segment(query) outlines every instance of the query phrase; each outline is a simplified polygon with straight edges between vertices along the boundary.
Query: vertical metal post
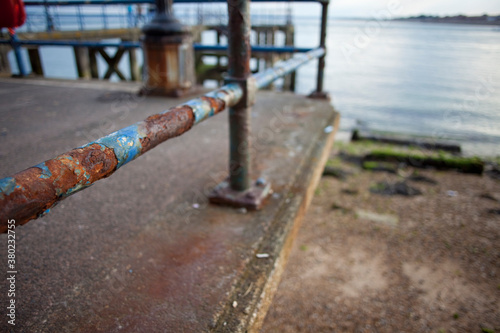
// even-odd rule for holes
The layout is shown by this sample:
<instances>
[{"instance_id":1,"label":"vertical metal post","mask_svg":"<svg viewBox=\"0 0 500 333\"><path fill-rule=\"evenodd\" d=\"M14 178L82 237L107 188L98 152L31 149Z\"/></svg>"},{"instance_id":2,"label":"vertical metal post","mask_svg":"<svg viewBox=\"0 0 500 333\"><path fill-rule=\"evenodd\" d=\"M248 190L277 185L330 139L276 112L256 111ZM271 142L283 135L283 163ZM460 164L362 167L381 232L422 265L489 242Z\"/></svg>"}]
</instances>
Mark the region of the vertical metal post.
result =
<instances>
[{"instance_id":1,"label":"vertical metal post","mask_svg":"<svg viewBox=\"0 0 500 333\"><path fill-rule=\"evenodd\" d=\"M286 18L286 25L292 25L292 10L291 3L289 2L287 3Z\"/></svg>"},{"instance_id":2,"label":"vertical metal post","mask_svg":"<svg viewBox=\"0 0 500 333\"><path fill-rule=\"evenodd\" d=\"M108 29L108 25L106 11L106 5L105 5L103 6L102 7L102 14L104 29L106 30Z\"/></svg>"},{"instance_id":3,"label":"vertical metal post","mask_svg":"<svg viewBox=\"0 0 500 333\"><path fill-rule=\"evenodd\" d=\"M326 46L327 20L328 22L328 8L329 0L321 0L322 10L321 30L320 35L320 47L325 49L325 54L319 58L318 64L317 83L316 90L307 97L311 98L320 99L325 99L329 100L330 98L329 94L323 91L324 71L325 66Z\"/></svg>"},{"instance_id":4,"label":"vertical metal post","mask_svg":"<svg viewBox=\"0 0 500 333\"><path fill-rule=\"evenodd\" d=\"M320 47L326 49L326 36L327 32L328 10L328 6L329 2L322 2L322 14L320 38ZM325 58L326 54L319 58L318 66L317 83L316 93L319 94L323 92L323 82L324 78Z\"/></svg>"},{"instance_id":5,"label":"vertical metal post","mask_svg":"<svg viewBox=\"0 0 500 333\"><path fill-rule=\"evenodd\" d=\"M53 25L53 29L56 30L57 30L57 27L61 28L61 22L58 9L57 10L53 12L54 16L53 19L51 16L51 21Z\"/></svg>"},{"instance_id":6,"label":"vertical metal post","mask_svg":"<svg viewBox=\"0 0 500 333\"><path fill-rule=\"evenodd\" d=\"M250 42L250 1L246 0L228 0L229 29L228 44L228 72L230 80L242 82L250 76L250 59L251 55ZM244 101L229 109L230 137L230 185L233 190L238 191L246 191L250 186L250 156L249 152L250 144L249 140L250 132L250 118L251 108L245 100L247 96L243 96Z\"/></svg>"},{"instance_id":7,"label":"vertical metal post","mask_svg":"<svg viewBox=\"0 0 500 333\"><path fill-rule=\"evenodd\" d=\"M200 4L198 4L197 11L197 25L203 25L203 14L202 5Z\"/></svg>"},{"instance_id":8,"label":"vertical metal post","mask_svg":"<svg viewBox=\"0 0 500 333\"><path fill-rule=\"evenodd\" d=\"M219 45L221 44L221 34L220 30L216 30L216 44ZM220 58L221 58L218 54L217 59L217 64L216 62L217 68L220 68Z\"/></svg>"},{"instance_id":9,"label":"vertical metal post","mask_svg":"<svg viewBox=\"0 0 500 333\"><path fill-rule=\"evenodd\" d=\"M247 208L253 210L257 210L262 208L271 191L271 184L260 177L253 184L250 177L251 172L250 143L250 120L251 108L255 101L256 81L251 75L250 66L251 51L250 44L250 34L251 30L250 19L250 0L228 0L228 77L225 83L236 83L240 85L243 94L239 102L229 109L230 154L229 167L229 179L224 181L217 185L209 196L210 202L220 204Z\"/></svg>"},{"instance_id":10,"label":"vertical metal post","mask_svg":"<svg viewBox=\"0 0 500 333\"><path fill-rule=\"evenodd\" d=\"M53 20L50 14L48 2L47 0L44 1L44 6L46 19L46 23L47 31L50 32L54 30L54 25Z\"/></svg>"},{"instance_id":11,"label":"vertical metal post","mask_svg":"<svg viewBox=\"0 0 500 333\"><path fill-rule=\"evenodd\" d=\"M294 42L294 29L293 22L287 22L287 24L285 28L285 45L287 46L291 46L295 45ZM285 75L284 90L287 89L292 92L295 92L296 78L296 71L293 71L290 75L286 76Z\"/></svg>"},{"instance_id":12,"label":"vertical metal post","mask_svg":"<svg viewBox=\"0 0 500 333\"><path fill-rule=\"evenodd\" d=\"M84 26L83 23L83 19L81 11L81 6L77 6L78 20L79 24L79 28L82 32Z\"/></svg>"}]
</instances>

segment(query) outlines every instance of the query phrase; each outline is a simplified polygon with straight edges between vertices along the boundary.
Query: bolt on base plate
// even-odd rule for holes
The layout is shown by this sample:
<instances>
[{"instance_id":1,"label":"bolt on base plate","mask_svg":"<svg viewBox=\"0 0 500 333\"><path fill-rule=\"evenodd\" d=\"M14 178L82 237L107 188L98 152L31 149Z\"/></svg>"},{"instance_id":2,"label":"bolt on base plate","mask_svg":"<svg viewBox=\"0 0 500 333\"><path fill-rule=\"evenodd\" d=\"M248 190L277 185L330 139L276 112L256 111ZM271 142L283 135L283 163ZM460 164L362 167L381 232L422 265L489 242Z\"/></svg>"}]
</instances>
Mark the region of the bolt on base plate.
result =
<instances>
[{"instance_id":1,"label":"bolt on base plate","mask_svg":"<svg viewBox=\"0 0 500 333\"><path fill-rule=\"evenodd\" d=\"M244 208L251 210L260 210L263 206L267 198L271 192L271 188L270 183L260 178L248 190L244 191L236 191L232 189L228 180L226 180L217 185L208 196L211 203L216 204Z\"/></svg>"}]
</instances>

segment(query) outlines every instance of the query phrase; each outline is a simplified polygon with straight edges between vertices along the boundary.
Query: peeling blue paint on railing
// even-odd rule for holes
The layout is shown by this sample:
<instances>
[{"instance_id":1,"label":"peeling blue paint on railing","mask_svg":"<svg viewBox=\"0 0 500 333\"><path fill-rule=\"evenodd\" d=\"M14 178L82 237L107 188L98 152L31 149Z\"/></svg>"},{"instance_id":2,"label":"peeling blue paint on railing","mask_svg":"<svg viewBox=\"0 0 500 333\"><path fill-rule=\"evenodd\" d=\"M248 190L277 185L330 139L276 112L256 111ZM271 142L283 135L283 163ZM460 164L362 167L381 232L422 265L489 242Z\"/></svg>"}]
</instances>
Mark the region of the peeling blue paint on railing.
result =
<instances>
[{"instance_id":1,"label":"peeling blue paint on railing","mask_svg":"<svg viewBox=\"0 0 500 333\"><path fill-rule=\"evenodd\" d=\"M198 123L222 111L226 108L235 106L243 97L243 90L238 83L229 83L221 88L155 115L135 124L119 130L84 146L75 149L20 172L11 177L0 179L0 232L6 232L8 219L15 219L17 224L23 224L48 212L58 202L66 197L92 185L95 181L108 177L119 168L166 140L182 134ZM289 73L308 61L324 54L324 50L320 48L292 58L254 76L257 88L264 87L276 79Z\"/></svg>"},{"instance_id":2,"label":"peeling blue paint on railing","mask_svg":"<svg viewBox=\"0 0 500 333\"><path fill-rule=\"evenodd\" d=\"M0 199L3 199L5 195L6 196L10 195L15 189L17 185L15 179L12 177L5 177L7 178L0 179Z\"/></svg>"},{"instance_id":3,"label":"peeling blue paint on railing","mask_svg":"<svg viewBox=\"0 0 500 333\"><path fill-rule=\"evenodd\" d=\"M217 111L213 104L205 98L201 97L190 101L184 105L190 106L193 110L195 117L195 124L196 124L214 115ZM228 106L232 104L231 101L234 100L240 100L242 96L242 91L239 85L235 84L229 84L219 89L211 92L205 95L205 97L222 100Z\"/></svg>"},{"instance_id":4,"label":"peeling blue paint on railing","mask_svg":"<svg viewBox=\"0 0 500 333\"><path fill-rule=\"evenodd\" d=\"M141 144L141 140L147 136L143 128L140 128L141 122L119 130L94 142L90 143L82 148L89 146L96 143L100 145L108 148L113 149L115 155L118 161L117 169L136 158L141 154L142 145Z\"/></svg>"},{"instance_id":5,"label":"peeling blue paint on railing","mask_svg":"<svg viewBox=\"0 0 500 333\"><path fill-rule=\"evenodd\" d=\"M45 162L44 162L34 166L42 170L42 174L40 176L41 179L46 179L51 177L52 175L52 174L48 168L45 164Z\"/></svg>"}]
</instances>

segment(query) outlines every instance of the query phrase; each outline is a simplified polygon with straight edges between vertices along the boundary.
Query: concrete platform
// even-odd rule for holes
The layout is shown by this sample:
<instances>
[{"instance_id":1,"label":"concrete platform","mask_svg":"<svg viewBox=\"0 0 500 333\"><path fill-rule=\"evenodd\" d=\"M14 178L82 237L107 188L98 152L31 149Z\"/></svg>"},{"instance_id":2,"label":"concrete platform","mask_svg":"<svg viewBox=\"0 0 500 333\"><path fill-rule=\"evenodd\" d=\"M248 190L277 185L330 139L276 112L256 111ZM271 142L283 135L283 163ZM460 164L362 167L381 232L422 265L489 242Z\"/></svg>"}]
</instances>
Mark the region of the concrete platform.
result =
<instances>
[{"instance_id":1,"label":"concrete platform","mask_svg":"<svg viewBox=\"0 0 500 333\"><path fill-rule=\"evenodd\" d=\"M241 332L258 330L276 289L293 240L321 173L331 146L338 121L338 115L329 103L287 93L259 92L252 116L254 160L253 173L271 181L274 193L262 211L250 212L208 204L206 196L213 187L227 176L228 152L228 125L226 112L209 119L182 136L164 143L95 185L64 200L45 217L16 228L16 332ZM0 179L180 103L180 100L136 96L137 85L86 81L82 82L0 79ZM9 301L6 265L0 285L0 301L4 312ZM4 313L0 325L2 332L13 328ZM7 258L7 235L1 235L3 256Z\"/></svg>"}]
</instances>

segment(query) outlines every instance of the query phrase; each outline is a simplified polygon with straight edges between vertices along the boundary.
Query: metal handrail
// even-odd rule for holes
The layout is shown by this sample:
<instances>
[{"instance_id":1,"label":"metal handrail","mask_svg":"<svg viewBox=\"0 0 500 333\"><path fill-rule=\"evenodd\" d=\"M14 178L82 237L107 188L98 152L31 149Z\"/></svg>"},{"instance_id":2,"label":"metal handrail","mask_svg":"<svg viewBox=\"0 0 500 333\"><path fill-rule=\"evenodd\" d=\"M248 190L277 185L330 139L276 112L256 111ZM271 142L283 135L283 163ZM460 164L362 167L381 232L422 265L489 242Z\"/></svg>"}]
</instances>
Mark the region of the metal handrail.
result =
<instances>
[{"instance_id":1,"label":"metal handrail","mask_svg":"<svg viewBox=\"0 0 500 333\"><path fill-rule=\"evenodd\" d=\"M273 68L251 76L250 69L251 48L250 43L250 1L228 0L229 27L228 46L228 76L225 86L200 97L152 116L131 126L122 129L79 148L77 148L6 178L0 180L0 232L6 232L8 219L15 219L17 224L23 224L49 212L54 205L68 196L91 185L97 180L108 177L117 169L168 139L182 134L201 121L218 113L229 107L230 139L230 175L229 184L224 184L214 199L218 202L246 204L256 207L260 205L257 199L249 203L240 200L251 190L253 194L266 195L269 185L264 186L267 190L253 188L250 184L250 162L249 138L251 108L255 101L255 90L265 87L275 80L293 71L311 59L318 58L318 74L316 91L310 96L323 98L327 96L322 90L326 35L326 28L328 0L320 1L322 8L322 17L320 47L278 64ZM12 35L11 43L16 51L22 42ZM111 45L121 47L136 47L136 44L128 42ZM169 0L158 0L157 6L167 6ZM109 0L108 4L114 2L124 0ZM92 0L85 3L96 2L102 0ZM87 42L78 42L81 47ZM180 2L199 2L182 0ZM104 42L98 46L106 46Z\"/></svg>"},{"instance_id":2,"label":"metal handrail","mask_svg":"<svg viewBox=\"0 0 500 333\"><path fill-rule=\"evenodd\" d=\"M181 135L195 125L227 108L232 107L239 103L243 95L242 87L236 83L230 83L205 95L151 116L135 124L119 130L81 147L77 148L6 178L0 179L0 232L6 232L8 220L15 219L16 224L24 224L48 213L55 204L67 197L88 187L98 180L108 177L118 169L166 140ZM293 71L310 60L324 55L325 49L319 48L303 54L299 54L286 61L280 62L274 67L252 76L257 89L262 88L279 78Z\"/></svg>"},{"instance_id":3,"label":"metal handrail","mask_svg":"<svg viewBox=\"0 0 500 333\"><path fill-rule=\"evenodd\" d=\"M264 71L253 75L256 85L257 89L261 89L267 86L277 79L286 75L294 71L302 65L315 58L319 58L325 55L325 48L317 48L306 53L298 54L292 58L286 61L278 62L275 66Z\"/></svg>"}]
</instances>

